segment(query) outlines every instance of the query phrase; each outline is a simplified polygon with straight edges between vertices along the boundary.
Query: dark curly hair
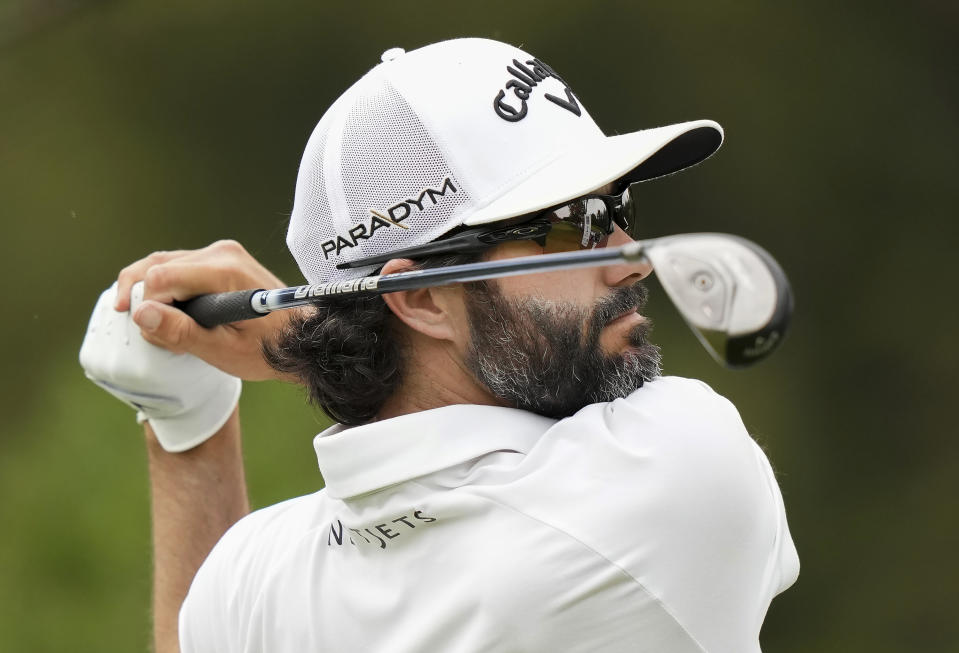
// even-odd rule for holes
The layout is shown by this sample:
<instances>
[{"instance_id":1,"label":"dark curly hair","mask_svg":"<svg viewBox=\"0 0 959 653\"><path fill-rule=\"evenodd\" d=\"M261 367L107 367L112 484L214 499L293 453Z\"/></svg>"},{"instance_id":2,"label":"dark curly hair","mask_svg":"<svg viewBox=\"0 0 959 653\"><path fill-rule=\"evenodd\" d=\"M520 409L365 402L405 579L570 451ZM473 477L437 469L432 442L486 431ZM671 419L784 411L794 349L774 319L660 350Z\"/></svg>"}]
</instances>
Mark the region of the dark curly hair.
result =
<instances>
[{"instance_id":1,"label":"dark curly hair","mask_svg":"<svg viewBox=\"0 0 959 653\"><path fill-rule=\"evenodd\" d=\"M273 369L298 378L306 387L310 401L340 423L351 426L371 422L402 381L404 370L404 354L402 344L396 336L393 315L381 296L351 297L330 296L319 299L310 309L293 314L284 330L274 340L262 343L263 357ZM475 262L480 256L473 254L459 254L426 258L416 269L440 267Z\"/></svg>"}]
</instances>

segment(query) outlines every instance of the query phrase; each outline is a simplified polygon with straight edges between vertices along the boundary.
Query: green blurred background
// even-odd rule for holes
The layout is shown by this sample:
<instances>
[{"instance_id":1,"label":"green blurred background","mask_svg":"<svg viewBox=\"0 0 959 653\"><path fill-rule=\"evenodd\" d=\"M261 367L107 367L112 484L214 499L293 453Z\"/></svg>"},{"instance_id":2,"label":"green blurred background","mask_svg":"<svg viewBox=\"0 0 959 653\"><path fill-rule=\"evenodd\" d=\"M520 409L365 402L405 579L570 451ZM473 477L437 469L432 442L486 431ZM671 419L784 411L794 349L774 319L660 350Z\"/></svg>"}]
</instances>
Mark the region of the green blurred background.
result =
<instances>
[{"instance_id":1,"label":"green blurred background","mask_svg":"<svg viewBox=\"0 0 959 653\"><path fill-rule=\"evenodd\" d=\"M959 651L959 540L956 399L959 359L953 340L957 315L949 261L957 248L959 86L956 82L959 11L955 2L716 2L388 3L0 0L0 268L15 297L2 324L0 467L0 651L127 651L148 648L150 561L145 453L131 412L84 379L76 359L90 309L121 266L155 249L193 248L222 237L237 238L292 285L301 279L283 244L300 152L325 107L392 46L414 47L453 36L488 36L524 46L560 71L608 134L709 116L725 126L728 140L716 158L689 172L645 185L641 195L648 236L702 229L732 232L757 240L778 257L794 283L798 303L792 331L780 353L746 372L724 372L708 358L659 292L651 308L669 373L700 377L733 400L776 465L803 568L798 584L774 601L761 638L766 652ZM310 440L327 422L304 406L299 390L274 384L247 384L242 402L251 497L258 507L320 486Z\"/></svg>"}]
</instances>

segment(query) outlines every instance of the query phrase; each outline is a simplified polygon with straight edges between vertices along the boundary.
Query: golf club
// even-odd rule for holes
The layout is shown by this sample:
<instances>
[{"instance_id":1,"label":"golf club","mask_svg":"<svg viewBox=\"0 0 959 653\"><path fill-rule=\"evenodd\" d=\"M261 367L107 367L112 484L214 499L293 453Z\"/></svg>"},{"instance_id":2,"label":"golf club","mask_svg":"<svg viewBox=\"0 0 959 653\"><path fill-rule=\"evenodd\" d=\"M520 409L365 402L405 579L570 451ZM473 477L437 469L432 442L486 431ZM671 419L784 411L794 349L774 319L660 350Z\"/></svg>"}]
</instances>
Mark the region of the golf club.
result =
<instances>
[{"instance_id":1,"label":"golf club","mask_svg":"<svg viewBox=\"0 0 959 653\"><path fill-rule=\"evenodd\" d=\"M607 265L622 262L649 261L670 299L706 349L720 364L732 368L750 365L768 356L782 341L793 310L792 292L787 278L775 259L759 246L741 237L716 233L698 233L677 235L634 242L621 246L482 262L271 290L255 289L199 296L176 305L203 326L208 327L260 317L276 310L301 306L331 295L363 296L561 269Z\"/></svg>"}]
</instances>

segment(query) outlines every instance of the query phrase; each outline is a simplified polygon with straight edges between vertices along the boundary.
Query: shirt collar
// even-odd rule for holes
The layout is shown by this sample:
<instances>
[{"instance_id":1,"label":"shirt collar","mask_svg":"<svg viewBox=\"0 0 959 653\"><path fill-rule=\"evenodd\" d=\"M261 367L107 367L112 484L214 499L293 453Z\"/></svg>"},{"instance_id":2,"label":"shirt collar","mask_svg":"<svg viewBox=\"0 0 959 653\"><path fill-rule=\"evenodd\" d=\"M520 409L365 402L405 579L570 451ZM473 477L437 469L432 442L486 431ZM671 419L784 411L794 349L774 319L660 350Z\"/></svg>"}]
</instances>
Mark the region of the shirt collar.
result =
<instances>
[{"instance_id":1,"label":"shirt collar","mask_svg":"<svg viewBox=\"0 0 959 653\"><path fill-rule=\"evenodd\" d=\"M525 411L504 407L469 405L451 405L350 428L337 424L317 435L313 443L329 497L340 499L361 495L444 469L498 450L513 450L526 453L539 438L556 421Z\"/></svg>"}]
</instances>

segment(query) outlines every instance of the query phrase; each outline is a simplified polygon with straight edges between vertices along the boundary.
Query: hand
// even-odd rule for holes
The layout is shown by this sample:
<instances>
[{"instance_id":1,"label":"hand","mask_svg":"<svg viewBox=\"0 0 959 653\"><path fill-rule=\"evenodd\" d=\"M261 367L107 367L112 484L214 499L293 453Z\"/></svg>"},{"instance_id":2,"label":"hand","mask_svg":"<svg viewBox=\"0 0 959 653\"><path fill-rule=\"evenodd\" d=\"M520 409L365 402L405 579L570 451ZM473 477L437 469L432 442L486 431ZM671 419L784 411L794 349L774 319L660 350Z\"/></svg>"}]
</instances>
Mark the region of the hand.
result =
<instances>
[{"instance_id":1,"label":"hand","mask_svg":"<svg viewBox=\"0 0 959 653\"><path fill-rule=\"evenodd\" d=\"M119 275L115 311L130 310L129 296L133 283L145 281L144 302L133 311L133 321L140 327L142 336L146 341L176 353L190 353L228 373L247 380L281 379L290 380L269 367L261 355L260 340L269 338L286 324L290 312L282 311L260 318L207 329L200 326L190 317L169 305L175 300L186 300L201 294L258 288L270 289L284 287L284 283L258 262L237 242L224 239L202 249L154 253L124 268Z\"/></svg>"},{"instance_id":2,"label":"hand","mask_svg":"<svg viewBox=\"0 0 959 653\"><path fill-rule=\"evenodd\" d=\"M218 431L233 412L238 400L241 388L240 380L189 354L176 354L146 342L140 335L139 328L132 321L130 311L115 312L117 287L115 283L100 296L93 311L80 353L80 362L89 378L108 392L137 410L138 422L149 421L161 446L169 452L181 452L199 445ZM137 310L143 295L143 282L134 285L130 302L132 310Z\"/></svg>"}]
</instances>

